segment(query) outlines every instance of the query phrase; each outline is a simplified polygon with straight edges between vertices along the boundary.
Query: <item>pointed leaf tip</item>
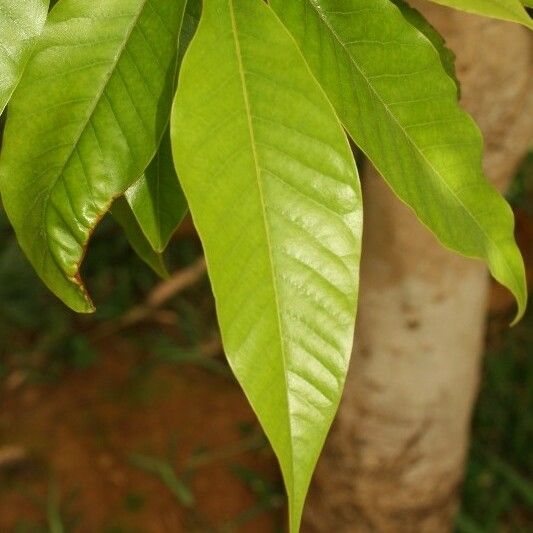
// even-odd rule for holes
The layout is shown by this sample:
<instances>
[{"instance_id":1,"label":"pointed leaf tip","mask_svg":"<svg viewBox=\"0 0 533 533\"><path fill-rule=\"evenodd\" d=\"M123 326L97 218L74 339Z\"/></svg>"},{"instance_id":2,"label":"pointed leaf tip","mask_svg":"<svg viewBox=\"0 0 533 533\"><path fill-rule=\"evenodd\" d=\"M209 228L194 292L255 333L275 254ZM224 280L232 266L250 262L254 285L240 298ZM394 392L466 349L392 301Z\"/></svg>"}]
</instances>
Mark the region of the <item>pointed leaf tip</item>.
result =
<instances>
[{"instance_id":1,"label":"pointed leaf tip","mask_svg":"<svg viewBox=\"0 0 533 533\"><path fill-rule=\"evenodd\" d=\"M362 224L362 199L356 169L347 139L330 103L309 70L293 39L263 0L211 0L205 3L200 25L184 59L171 124L174 156L179 177L204 247L225 349L231 366L273 446L281 465L289 499L291 532L298 532L307 489L318 457L339 402L353 342Z\"/></svg>"},{"instance_id":2,"label":"pointed leaf tip","mask_svg":"<svg viewBox=\"0 0 533 533\"><path fill-rule=\"evenodd\" d=\"M7 214L17 234L18 241L39 275L52 291L76 311L89 311L93 308L80 279L79 268L91 233L114 199L122 194L142 174L155 152L167 123L174 91L173 87L178 54L177 43L186 0L111 0L104 2L89 0L73 0L57 3L49 15L44 29L10 104L0 162L0 187Z\"/></svg>"}]
</instances>

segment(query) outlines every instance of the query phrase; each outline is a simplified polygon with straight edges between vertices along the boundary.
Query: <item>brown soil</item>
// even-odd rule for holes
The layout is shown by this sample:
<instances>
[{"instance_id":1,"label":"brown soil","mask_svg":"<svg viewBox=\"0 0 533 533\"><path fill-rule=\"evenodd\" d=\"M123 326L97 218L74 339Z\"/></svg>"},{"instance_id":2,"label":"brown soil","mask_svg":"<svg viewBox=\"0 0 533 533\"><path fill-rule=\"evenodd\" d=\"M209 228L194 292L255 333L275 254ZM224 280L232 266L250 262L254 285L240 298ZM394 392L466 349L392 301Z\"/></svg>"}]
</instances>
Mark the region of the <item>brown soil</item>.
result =
<instances>
[{"instance_id":1,"label":"brown soil","mask_svg":"<svg viewBox=\"0 0 533 533\"><path fill-rule=\"evenodd\" d=\"M149 374L132 377L139 364L135 346L123 340L108 346L94 369L70 373L54 385L24 385L9 393L4 390L0 397L0 450L14 447L27 456L23 461L0 469L0 532L46 530L46 504L58 486L62 521L67 531L86 532L158 532L233 531L268 532L277 530L281 512L259 512L257 495L232 470L231 465L242 465L278 483L278 475L273 456L267 447L248 451L258 437L245 437L239 427L245 424L255 426L255 419L237 385L227 378L192 367L158 368ZM132 464L131 454L139 453L168 460L179 476L198 448L210 450L204 463L193 472L189 483L196 503L188 510L157 477ZM253 514L259 515L242 526L231 526L231 521L245 511Z\"/></svg>"}]
</instances>

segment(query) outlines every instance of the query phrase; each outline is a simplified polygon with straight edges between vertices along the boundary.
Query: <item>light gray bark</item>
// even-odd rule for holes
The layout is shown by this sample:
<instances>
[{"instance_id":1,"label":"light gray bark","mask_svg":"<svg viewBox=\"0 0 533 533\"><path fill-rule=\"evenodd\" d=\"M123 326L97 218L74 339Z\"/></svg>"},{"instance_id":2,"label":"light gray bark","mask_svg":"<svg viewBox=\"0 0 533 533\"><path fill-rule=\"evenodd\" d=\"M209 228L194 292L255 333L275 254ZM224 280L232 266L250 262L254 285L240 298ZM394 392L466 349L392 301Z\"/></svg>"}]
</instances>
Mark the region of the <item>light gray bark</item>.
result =
<instances>
[{"instance_id":1,"label":"light gray bark","mask_svg":"<svg viewBox=\"0 0 533 533\"><path fill-rule=\"evenodd\" d=\"M368 532L437 532L451 531L469 438L469 425L478 385L489 279L483 265L447 252L396 198L368 165L364 172L364 190L366 214L361 293L356 348L341 408L317 471L307 508L303 531L346 533ZM470 16L429 4L416 3L445 36L458 58L458 74L461 81L465 107L474 115L486 138L486 172L503 189L532 138L531 41L527 31L516 25Z\"/></svg>"}]
</instances>

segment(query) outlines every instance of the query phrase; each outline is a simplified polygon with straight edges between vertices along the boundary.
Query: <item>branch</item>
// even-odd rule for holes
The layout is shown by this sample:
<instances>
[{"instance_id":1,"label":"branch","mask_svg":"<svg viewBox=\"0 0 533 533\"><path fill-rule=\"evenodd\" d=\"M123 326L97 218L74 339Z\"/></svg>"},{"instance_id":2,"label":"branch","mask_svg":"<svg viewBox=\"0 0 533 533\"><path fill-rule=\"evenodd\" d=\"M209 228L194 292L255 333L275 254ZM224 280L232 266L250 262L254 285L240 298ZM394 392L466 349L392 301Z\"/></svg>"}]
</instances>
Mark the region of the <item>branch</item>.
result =
<instances>
[{"instance_id":1,"label":"branch","mask_svg":"<svg viewBox=\"0 0 533 533\"><path fill-rule=\"evenodd\" d=\"M144 303L132 308L117 320L103 324L95 330L96 337L106 337L124 329L128 328L153 317L164 304L174 297L195 284L206 274L206 265L205 260L202 256L196 262L184 269L177 272L169 279L156 286L147 296Z\"/></svg>"}]
</instances>

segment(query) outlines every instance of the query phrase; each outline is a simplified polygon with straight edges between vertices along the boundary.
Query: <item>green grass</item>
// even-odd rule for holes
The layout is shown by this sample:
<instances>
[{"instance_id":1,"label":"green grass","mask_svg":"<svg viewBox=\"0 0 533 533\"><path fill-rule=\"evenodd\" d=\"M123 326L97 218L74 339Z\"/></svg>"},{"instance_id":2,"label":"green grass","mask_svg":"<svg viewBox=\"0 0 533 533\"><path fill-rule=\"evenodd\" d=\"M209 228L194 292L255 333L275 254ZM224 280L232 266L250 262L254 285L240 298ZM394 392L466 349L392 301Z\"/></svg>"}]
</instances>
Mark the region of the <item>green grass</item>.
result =
<instances>
[{"instance_id":1,"label":"green grass","mask_svg":"<svg viewBox=\"0 0 533 533\"><path fill-rule=\"evenodd\" d=\"M489 335L489 349L484 362L484 372L480 394L473 421L473 434L462 497L462 507L457 523L457 530L464 533L477 532L491 533L505 531L526 533L533 530L533 432L533 363L533 310L531 307L523 322L513 329Z\"/></svg>"}]
</instances>

